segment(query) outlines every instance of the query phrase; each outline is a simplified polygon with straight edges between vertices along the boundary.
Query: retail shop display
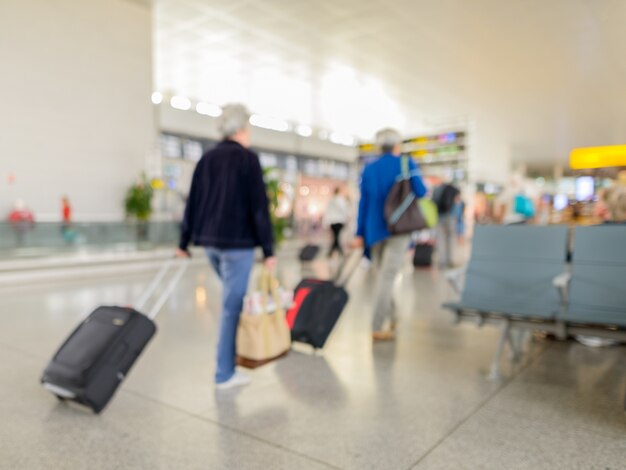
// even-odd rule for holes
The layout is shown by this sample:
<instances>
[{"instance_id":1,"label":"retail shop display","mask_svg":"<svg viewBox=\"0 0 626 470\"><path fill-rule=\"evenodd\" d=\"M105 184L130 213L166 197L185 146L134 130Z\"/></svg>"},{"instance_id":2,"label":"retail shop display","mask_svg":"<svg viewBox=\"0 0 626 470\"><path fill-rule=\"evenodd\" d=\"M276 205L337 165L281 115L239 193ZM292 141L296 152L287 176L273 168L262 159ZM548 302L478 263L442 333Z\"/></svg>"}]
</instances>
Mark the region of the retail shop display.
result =
<instances>
[{"instance_id":1,"label":"retail shop display","mask_svg":"<svg viewBox=\"0 0 626 470\"><path fill-rule=\"evenodd\" d=\"M464 130L460 129L455 131L411 137L404 140L402 144L402 154L411 156L419 165L424 179L432 186L447 180L453 180L461 184L467 182L468 172L468 133ZM359 154L359 161L362 167L380 156L378 147L372 143L364 143L358 146Z\"/></svg>"}]
</instances>

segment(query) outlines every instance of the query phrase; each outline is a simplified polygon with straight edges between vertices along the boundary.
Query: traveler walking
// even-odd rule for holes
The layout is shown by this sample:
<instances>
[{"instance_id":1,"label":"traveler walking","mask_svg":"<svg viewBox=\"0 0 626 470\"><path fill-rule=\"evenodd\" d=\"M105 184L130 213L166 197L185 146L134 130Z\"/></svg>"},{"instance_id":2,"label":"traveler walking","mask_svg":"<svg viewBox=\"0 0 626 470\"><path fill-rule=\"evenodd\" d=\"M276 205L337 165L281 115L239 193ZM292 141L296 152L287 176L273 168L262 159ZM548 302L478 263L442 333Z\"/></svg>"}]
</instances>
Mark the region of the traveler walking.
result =
<instances>
[{"instance_id":1,"label":"traveler walking","mask_svg":"<svg viewBox=\"0 0 626 470\"><path fill-rule=\"evenodd\" d=\"M453 267L454 259L454 250L457 233L457 221L458 215L455 211L455 206L459 201L460 192L458 188L451 183L443 183L434 190L432 198L433 202L437 205L438 215L437 237L436 246L438 264L440 268Z\"/></svg>"},{"instance_id":2,"label":"traveler walking","mask_svg":"<svg viewBox=\"0 0 626 470\"><path fill-rule=\"evenodd\" d=\"M324 216L324 222L332 230L333 241L327 257L331 257L336 250L341 255L343 255L343 251L340 242L340 238L341 232L349 220L350 214L350 209L349 204L345 196L342 195L339 187L337 187L334 192L334 196L328 203Z\"/></svg>"},{"instance_id":3,"label":"traveler walking","mask_svg":"<svg viewBox=\"0 0 626 470\"><path fill-rule=\"evenodd\" d=\"M216 387L220 389L249 384L250 380L248 376L235 371L235 344L237 328L250 273L254 260L254 246L262 247L266 267L274 269L272 231L265 185L258 156L248 149L250 136L248 120L250 115L243 105L231 104L224 107L220 117L219 126L223 139L217 146L204 154L195 169L186 206L177 256L189 256L188 247L189 243L205 247L209 262L223 283L222 309L217 350Z\"/></svg>"},{"instance_id":4,"label":"traveler walking","mask_svg":"<svg viewBox=\"0 0 626 470\"><path fill-rule=\"evenodd\" d=\"M361 192L356 236L353 246L358 247L365 247L370 249L373 262L378 263L377 280L374 295L374 310L372 339L376 341L394 339L397 320L393 297L393 286L396 276L401 268L410 239L410 234L391 235L385 217L385 204L388 194L402 173L400 154L402 139L399 133L392 129L383 129L376 134L376 141L383 155L365 167L362 176L360 188ZM416 196L421 198L427 193L417 166L410 158L408 162L411 185ZM384 321L388 321L388 329L383 330Z\"/></svg>"}]
</instances>

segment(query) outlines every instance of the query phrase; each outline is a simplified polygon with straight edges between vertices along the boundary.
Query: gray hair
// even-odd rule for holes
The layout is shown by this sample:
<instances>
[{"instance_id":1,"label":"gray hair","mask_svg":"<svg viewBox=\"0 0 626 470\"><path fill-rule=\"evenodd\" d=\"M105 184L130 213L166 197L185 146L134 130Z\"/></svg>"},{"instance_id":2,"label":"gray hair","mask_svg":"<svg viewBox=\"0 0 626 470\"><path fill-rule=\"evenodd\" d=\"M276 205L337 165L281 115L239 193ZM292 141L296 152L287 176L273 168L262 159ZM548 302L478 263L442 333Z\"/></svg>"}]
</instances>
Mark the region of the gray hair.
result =
<instances>
[{"instance_id":1,"label":"gray hair","mask_svg":"<svg viewBox=\"0 0 626 470\"><path fill-rule=\"evenodd\" d=\"M400 134L397 130L390 128L384 128L376 133L376 143L379 147L382 153L388 153L392 152L393 148L397 145L402 143L402 138Z\"/></svg>"},{"instance_id":2,"label":"gray hair","mask_svg":"<svg viewBox=\"0 0 626 470\"><path fill-rule=\"evenodd\" d=\"M225 105L222 109L222 113L219 118L218 123L218 129L223 138L227 138L232 136L238 132L247 128L250 115L247 109L244 105L236 103Z\"/></svg>"}]
</instances>

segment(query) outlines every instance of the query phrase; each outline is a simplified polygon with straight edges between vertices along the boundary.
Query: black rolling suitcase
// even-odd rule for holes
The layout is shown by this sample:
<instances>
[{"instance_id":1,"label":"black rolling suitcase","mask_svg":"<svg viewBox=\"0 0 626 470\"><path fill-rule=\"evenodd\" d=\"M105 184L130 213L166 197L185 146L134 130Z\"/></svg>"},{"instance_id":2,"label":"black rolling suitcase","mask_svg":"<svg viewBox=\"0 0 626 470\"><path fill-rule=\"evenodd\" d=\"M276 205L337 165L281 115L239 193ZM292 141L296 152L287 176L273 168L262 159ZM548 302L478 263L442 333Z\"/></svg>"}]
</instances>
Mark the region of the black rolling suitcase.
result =
<instances>
[{"instance_id":1,"label":"black rolling suitcase","mask_svg":"<svg viewBox=\"0 0 626 470\"><path fill-rule=\"evenodd\" d=\"M432 266L432 259L434 248L433 244L427 243L418 243L415 247L413 259L413 263L414 267L428 267Z\"/></svg>"},{"instance_id":2,"label":"black rolling suitcase","mask_svg":"<svg viewBox=\"0 0 626 470\"><path fill-rule=\"evenodd\" d=\"M319 245L310 244L306 244L301 250L299 254L299 259L306 262L311 261L316 257L320 249Z\"/></svg>"},{"instance_id":3,"label":"black rolling suitcase","mask_svg":"<svg viewBox=\"0 0 626 470\"><path fill-rule=\"evenodd\" d=\"M294 292L294 302L286 315L287 322L291 330L292 341L306 343L317 349L322 348L330 334L349 299L348 294L344 287L358 263L356 263L348 273L344 274L351 256L346 259L334 280L304 279L298 284ZM360 261L361 254L357 252L358 256L357 261Z\"/></svg>"},{"instance_id":4,"label":"black rolling suitcase","mask_svg":"<svg viewBox=\"0 0 626 470\"><path fill-rule=\"evenodd\" d=\"M170 260L159 271L135 307L103 306L97 308L80 324L76 328L58 350L44 371L41 381L43 387L53 393L61 400L71 400L91 408L95 413L99 413L108 403L136 360L157 330L154 319L182 276L188 264L187 260L183 262L157 300L147 316L139 312L168 272L175 260Z\"/></svg>"}]
</instances>

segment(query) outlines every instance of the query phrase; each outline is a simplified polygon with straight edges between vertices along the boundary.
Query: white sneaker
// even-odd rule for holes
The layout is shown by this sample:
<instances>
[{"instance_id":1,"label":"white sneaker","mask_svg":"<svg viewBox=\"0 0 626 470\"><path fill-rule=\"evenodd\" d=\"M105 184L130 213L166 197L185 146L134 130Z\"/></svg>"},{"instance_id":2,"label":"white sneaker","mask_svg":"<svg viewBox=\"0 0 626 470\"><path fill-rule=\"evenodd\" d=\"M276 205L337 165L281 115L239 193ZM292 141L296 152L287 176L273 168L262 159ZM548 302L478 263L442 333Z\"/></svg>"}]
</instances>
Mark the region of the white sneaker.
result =
<instances>
[{"instance_id":1,"label":"white sneaker","mask_svg":"<svg viewBox=\"0 0 626 470\"><path fill-rule=\"evenodd\" d=\"M224 382L216 384L216 389L221 390L229 389L234 387L247 385L251 383L251 378L247 375L243 373L239 372L235 372L232 377L228 380Z\"/></svg>"}]
</instances>

